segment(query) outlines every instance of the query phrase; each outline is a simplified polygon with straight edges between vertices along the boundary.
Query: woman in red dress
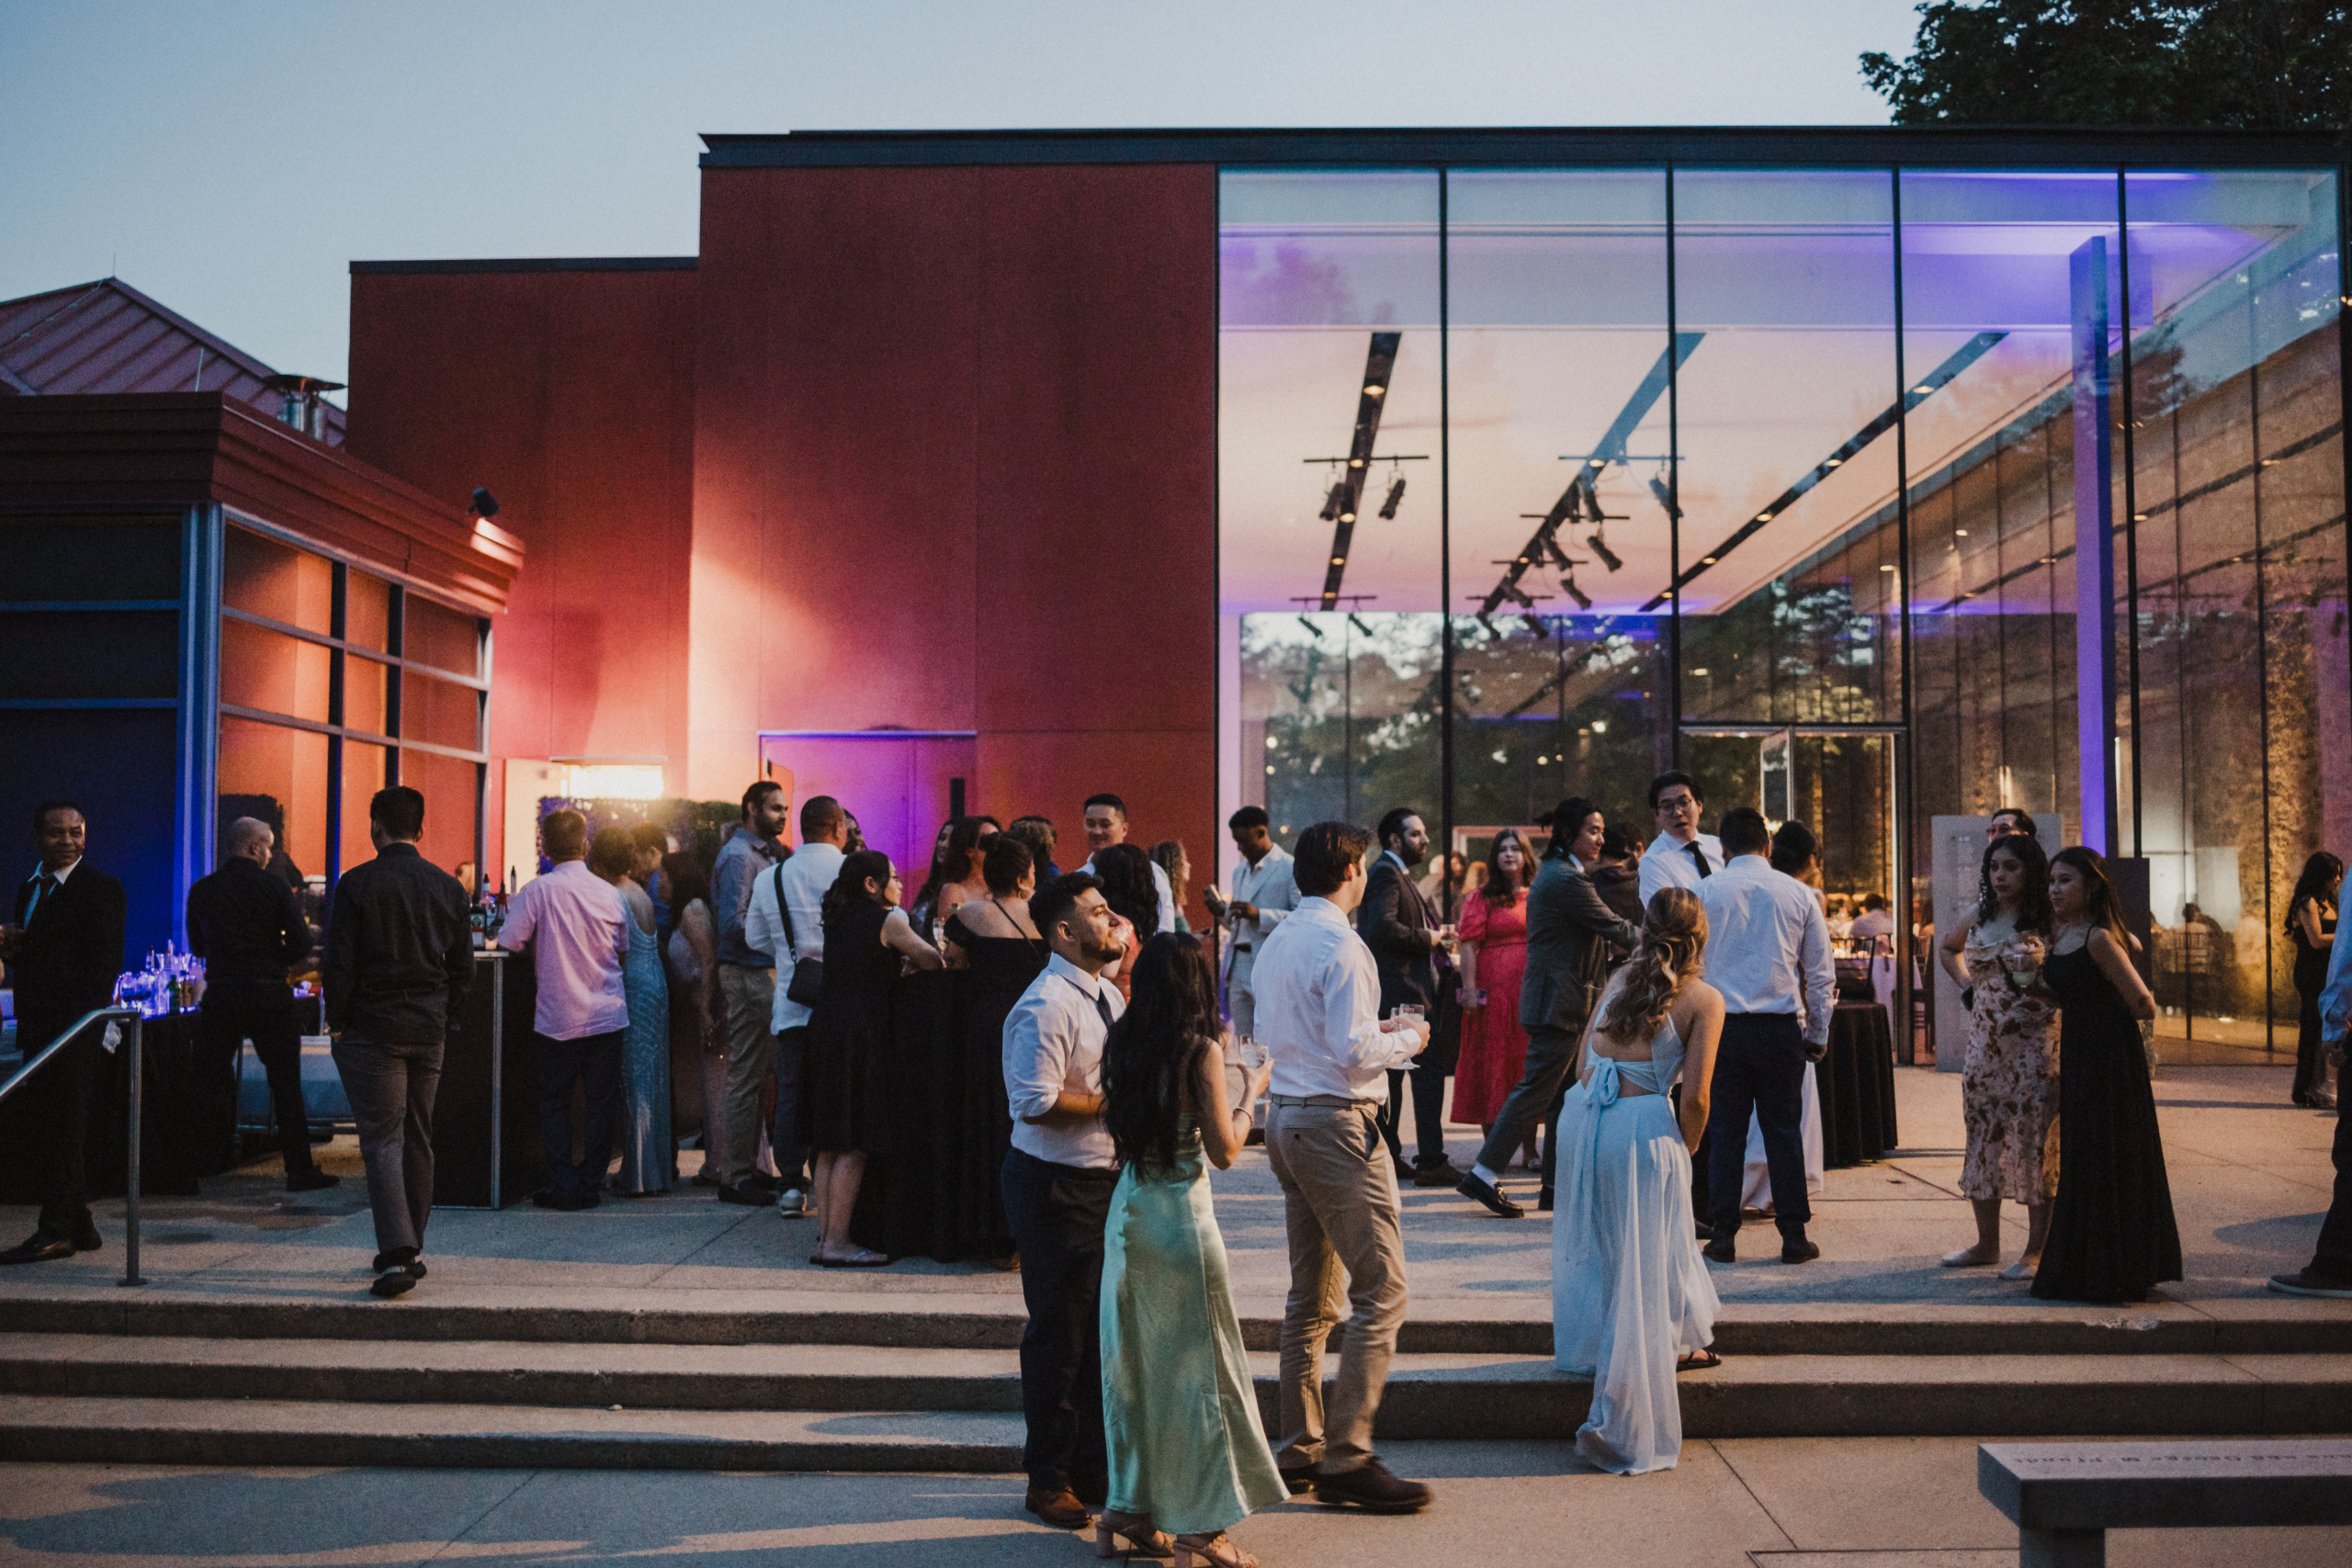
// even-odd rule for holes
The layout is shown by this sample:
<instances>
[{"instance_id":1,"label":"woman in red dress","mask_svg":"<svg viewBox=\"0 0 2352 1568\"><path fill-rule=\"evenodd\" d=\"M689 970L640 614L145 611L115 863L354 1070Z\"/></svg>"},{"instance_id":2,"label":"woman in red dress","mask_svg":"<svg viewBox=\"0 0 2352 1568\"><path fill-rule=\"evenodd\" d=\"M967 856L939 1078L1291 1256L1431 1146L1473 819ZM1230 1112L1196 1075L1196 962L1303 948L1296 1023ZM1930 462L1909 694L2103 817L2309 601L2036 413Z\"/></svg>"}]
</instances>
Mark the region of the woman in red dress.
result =
<instances>
[{"instance_id":1,"label":"woman in red dress","mask_svg":"<svg viewBox=\"0 0 2352 1568\"><path fill-rule=\"evenodd\" d=\"M1489 1133L1503 1102L1522 1074L1529 1036L1520 1021L1520 996L1527 962L1526 906L1530 856L1518 832L1505 829L1493 842L1483 884L1464 898L1459 927L1464 1014L1451 1117L1456 1122L1476 1122ZM1534 1133L1531 1126L1522 1158L1531 1168L1536 1165Z\"/></svg>"}]
</instances>

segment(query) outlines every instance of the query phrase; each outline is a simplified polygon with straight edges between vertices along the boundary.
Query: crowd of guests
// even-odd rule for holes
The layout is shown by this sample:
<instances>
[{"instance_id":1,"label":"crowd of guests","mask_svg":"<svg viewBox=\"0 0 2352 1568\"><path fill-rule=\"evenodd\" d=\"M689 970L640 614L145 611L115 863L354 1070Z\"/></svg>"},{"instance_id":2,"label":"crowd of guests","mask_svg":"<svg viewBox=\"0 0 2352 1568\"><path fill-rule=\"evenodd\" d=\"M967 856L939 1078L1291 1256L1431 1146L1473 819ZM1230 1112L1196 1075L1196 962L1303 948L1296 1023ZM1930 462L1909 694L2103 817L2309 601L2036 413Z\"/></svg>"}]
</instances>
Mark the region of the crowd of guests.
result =
<instances>
[{"instance_id":1,"label":"crowd of guests","mask_svg":"<svg viewBox=\"0 0 2352 1568\"><path fill-rule=\"evenodd\" d=\"M1677 1371L1714 1364L1713 1264L1735 1264L1755 1140L1784 1264L1816 1259L1801 1134L1806 1066L1826 1052L1836 983L1814 835L1736 807L1704 834L1700 782L1678 771L1653 781L1645 847L1583 797L1560 803L1544 852L1505 831L1482 863L1421 874L1430 835L1416 811L1307 828L1286 852L1256 807L1228 822L1239 860L1229 889L1204 889L1215 929L1191 933L1180 913L1192 870L1181 844L1132 845L1117 795L1085 802L1086 862L1062 873L1049 820L966 816L944 825L916 897L837 799L808 799L788 848L789 801L772 781L753 785L709 870L657 828L595 831L570 809L542 820L547 871L514 895L501 940L528 953L550 1210L669 1190L677 1179L671 1034L684 1030L705 1110L701 1181L719 1199L815 1218L812 1264L878 1268L899 1251L856 1234L875 1160L897 1179L909 1019L951 1043L923 1203L961 1208L957 1247L1019 1266L1029 1318L1021 1347L1031 1511L1116 1546L1242 1565L1227 1528L1289 1494L1389 1513L1424 1507L1430 1492L1379 1463L1372 1429L1408 1296L1397 1188L1446 1185L1506 1220L1526 1212L1504 1189L1544 1127L1539 1202L1553 1209L1556 1364L1595 1385L1578 1450L1606 1470L1669 1467L1679 1452ZM2028 1207L2026 1255L2007 1271L2049 1299L2131 1302L2182 1273L2144 1043L2154 1010L2101 856L2080 845L2047 856L2020 813L1989 831L1975 910L1939 944L1969 1004L1963 1181L1980 1232L1947 1266L1999 1264L2002 1202ZM396 786L369 803L375 854L335 885L323 971L325 1017L358 1129L378 1239L374 1291L398 1296L424 1278L435 1086L474 964L465 888L417 853L424 799ZM234 824L226 864L190 895L191 931L216 965L204 1030L260 1042L281 1109L289 1188L331 1184L311 1160L280 1012L308 931L273 878L266 825ZM0 937L30 1039L106 1002L121 961L122 889L83 858L87 824L71 802L46 802L33 821L40 859ZM1283 1198L1293 1281L1282 1331L1280 1441L1261 1431L1205 1174L1261 1134ZM2288 912L2312 1063L2296 1092L2317 1095L2352 1007L2352 965L2333 937L2342 864L2314 855ZM0 1261L34 1262L98 1247L80 1170L88 1062L42 1080L51 1186L35 1235ZM2337 1194L2311 1266L2271 1282L2284 1292L2352 1296L2352 1174L2339 1131ZM1485 1139L1467 1171L1450 1164L1442 1139L1446 1077ZM1322 1364L1346 1298L1347 1326L1328 1402Z\"/></svg>"}]
</instances>

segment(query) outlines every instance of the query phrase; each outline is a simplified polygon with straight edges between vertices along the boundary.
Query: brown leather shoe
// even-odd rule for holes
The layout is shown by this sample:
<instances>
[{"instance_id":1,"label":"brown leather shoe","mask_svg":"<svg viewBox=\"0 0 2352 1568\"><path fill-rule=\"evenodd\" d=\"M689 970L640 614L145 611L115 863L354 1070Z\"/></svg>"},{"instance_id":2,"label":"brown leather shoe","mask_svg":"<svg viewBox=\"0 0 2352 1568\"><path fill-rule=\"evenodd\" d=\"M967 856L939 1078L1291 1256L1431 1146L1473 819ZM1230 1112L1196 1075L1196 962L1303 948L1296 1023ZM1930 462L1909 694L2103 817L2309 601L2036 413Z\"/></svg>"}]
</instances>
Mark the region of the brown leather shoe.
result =
<instances>
[{"instance_id":1,"label":"brown leather shoe","mask_svg":"<svg viewBox=\"0 0 2352 1568\"><path fill-rule=\"evenodd\" d=\"M1319 1502L1334 1505L1351 1505L1373 1513L1397 1514L1415 1512L1426 1507L1433 1496L1429 1486L1397 1478L1375 1459L1354 1470L1327 1475L1318 1469L1315 1476L1317 1495Z\"/></svg>"},{"instance_id":2,"label":"brown leather shoe","mask_svg":"<svg viewBox=\"0 0 2352 1568\"><path fill-rule=\"evenodd\" d=\"M1080 1530L1089 1528L1094 1521L1094 1517L1069 1488L1048 1489L1032 1486L1027 1489L1024 1503L1025 1508L1050 1527L1070 1530Z\"/></svg>"}]
</instances>

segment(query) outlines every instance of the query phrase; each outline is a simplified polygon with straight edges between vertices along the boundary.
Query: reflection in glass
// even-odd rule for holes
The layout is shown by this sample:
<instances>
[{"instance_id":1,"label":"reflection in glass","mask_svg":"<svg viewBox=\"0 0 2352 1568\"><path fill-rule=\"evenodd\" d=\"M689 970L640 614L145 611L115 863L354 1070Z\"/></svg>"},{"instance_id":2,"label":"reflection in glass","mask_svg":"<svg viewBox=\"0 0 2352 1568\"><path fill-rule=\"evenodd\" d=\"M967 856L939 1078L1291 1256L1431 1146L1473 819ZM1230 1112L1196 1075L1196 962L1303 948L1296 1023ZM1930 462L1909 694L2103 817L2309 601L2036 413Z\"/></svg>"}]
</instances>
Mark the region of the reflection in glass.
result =
<instances>
[{"instance_id":1,"label":"reflection in glass","mask_svg":"<svg viewBox=\"0 0 2352 1568\"><path fill-rule=\"evenodd\" d=\"M225 531L222 567L222 603L228 606L322 634L333 632L334 567L329 560L232 525Z\"/></svg>"},{"instance_id":2,"label":"reflection in glass","mask_svg":"<svg viewBox=\"0 0 2352 1568\"><path fill-rule=\"evenodd\" d=\"M1418 808L1434 826L1439 797L1438 728L1442 618L1433 614L1400 615L1368 613L1255 614L1241 618L1240 729L1245 753L1275 830L1275 842L1291 846L1298 830L1319 820L1339 819L1370 823L1396 805Z\"/></svg>"},{"instance_id":3,"label":"reflection in glass","mask_svg":"<svg viewBox=\"0 0 2352 1568\"><path fill-rule=\"evenodd\" d=\"M1636 800L1671 755L1662 617L1655 603L1671 578L1668 310L1666 286L1666 177L1663 169L1461 171L1448 175L1448 380L1450 402L1455 824L1471 829L1530 824L1571 793L1611 802ZM1673 359L1688 359L1701 339L1686 333Z\"/></svg>"},{"instance_id":4,"label":"reflection in glass","mask_svg":"<svg viewBox=\"0 0 2352 1568\"><path fill-rule=\"evenodd\" d=\"M405 595L405 637L402 655L411 661L470 677L480 675L480 627L474 615L438 604L413 593Z\"/></svg>"},{"instance_id":5,"label":"reflection in glass","mask_svg":"<svg viewBox=\"0 0 2352 1568\"><path fill-rule=\"evenodd\" d=\"M220 626L220 699L224 704L325 723L330 719L330 685L334 653L329 648L225 617Z\"/></svg>"},{"instance_id":6,"label":"reflection in glass","mask_svg":"<svg viewBox=\"0 0 2352 1568\"><path fill-rule=\"evenodd\" d=\"M328 738L318 733L229 717L220 720L216 788L221 803L239 814L282 821L278 845L304 875L323 874L326 869L326 848L332 829L327 811Z\"/></svg>"}]
</instances>

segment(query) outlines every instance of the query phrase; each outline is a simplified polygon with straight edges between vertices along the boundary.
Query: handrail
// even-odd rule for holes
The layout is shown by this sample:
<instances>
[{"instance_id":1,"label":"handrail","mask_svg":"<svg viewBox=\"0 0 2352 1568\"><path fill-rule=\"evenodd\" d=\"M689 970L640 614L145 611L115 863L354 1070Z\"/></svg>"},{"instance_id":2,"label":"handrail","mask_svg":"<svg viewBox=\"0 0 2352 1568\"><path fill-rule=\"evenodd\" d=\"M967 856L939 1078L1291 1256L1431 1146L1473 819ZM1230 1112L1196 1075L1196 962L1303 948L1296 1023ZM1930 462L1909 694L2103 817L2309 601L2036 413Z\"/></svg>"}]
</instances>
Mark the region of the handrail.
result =
<instances>
[{"instance_id":1,"label":"handrail","mask_svg":"<svg viewBox=\"0 0 2352 1568\"><path fill-rule=\"evenodd\" d=\"M141 1124L143 1106L143 1013L138 1009L117 1006L93 1010L62 1032L0 1086L1 1102L94 1024L116 1021L123 1022L128 1081L128 1127L126 1188L126 1238L124 1287L136 1287L144 1283L139 1273L141 1212Z\"/></svg>"}]
</instances>

